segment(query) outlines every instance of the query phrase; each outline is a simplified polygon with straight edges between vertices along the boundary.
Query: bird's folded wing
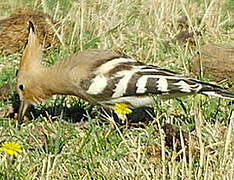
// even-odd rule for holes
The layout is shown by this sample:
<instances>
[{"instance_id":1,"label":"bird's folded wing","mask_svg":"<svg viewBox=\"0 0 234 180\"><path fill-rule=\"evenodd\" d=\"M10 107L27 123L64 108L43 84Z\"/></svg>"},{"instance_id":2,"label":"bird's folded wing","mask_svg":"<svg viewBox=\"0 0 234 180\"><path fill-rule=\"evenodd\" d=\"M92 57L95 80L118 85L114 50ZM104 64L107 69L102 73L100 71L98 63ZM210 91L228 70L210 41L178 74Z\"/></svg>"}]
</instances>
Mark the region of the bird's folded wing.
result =
<instances>
[{"instance_id":1,"label":"bird's folded wing","mask_svg":"<svg viewBox=\"0 0 234 180\"><path fill-rule=\"evenodd\" d=\"M181 93L191 93L196 92L200 89L200 84L193 80L179 75L171 71L159 68L155 66L149 65L145 65L131 58L125 58L124 57L111 59L97 67L90 77L86 81L86 87L83 87L88 95L92 96L101 100L107 100L125 97L136 96L143 96L151 94L160 95L167 95Z\"/></svg>"}]
</instances>

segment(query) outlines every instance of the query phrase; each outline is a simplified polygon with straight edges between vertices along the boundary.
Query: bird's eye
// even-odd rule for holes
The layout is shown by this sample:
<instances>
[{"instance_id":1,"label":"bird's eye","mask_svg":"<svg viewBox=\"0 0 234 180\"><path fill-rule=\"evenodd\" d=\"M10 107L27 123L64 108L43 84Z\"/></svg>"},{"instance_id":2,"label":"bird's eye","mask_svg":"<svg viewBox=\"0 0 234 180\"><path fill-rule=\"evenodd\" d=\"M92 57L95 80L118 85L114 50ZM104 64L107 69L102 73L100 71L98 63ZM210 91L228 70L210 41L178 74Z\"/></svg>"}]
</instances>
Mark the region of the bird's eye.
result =
<instances>
[{"instance_id":1,"label":"bird's eye","mask_svg":"<svg viewBox=\"0 0 234 180\"><path fill-rule=\"evenodd\" d=\"M25 85L21 84L20 83L19 88L21 91L24 91L24 86Z\"/></svg>"}]
</instances>

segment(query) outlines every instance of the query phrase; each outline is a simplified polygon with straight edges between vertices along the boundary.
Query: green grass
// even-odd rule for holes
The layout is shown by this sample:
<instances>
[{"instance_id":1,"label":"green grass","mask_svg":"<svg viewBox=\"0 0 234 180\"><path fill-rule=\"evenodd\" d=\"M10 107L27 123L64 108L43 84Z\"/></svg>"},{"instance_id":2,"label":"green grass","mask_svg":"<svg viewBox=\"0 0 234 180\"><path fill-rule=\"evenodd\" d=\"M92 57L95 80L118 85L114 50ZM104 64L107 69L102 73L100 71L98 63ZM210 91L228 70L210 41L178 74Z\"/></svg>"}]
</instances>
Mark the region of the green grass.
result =
<instances>
[{"instance_id":1,"label":"green grass","mask_svg":"<svg viewBox=\"0 0 234 180\"><path fill-rule=\"evenodd\" d=\"M180 98L181 101L173 100L155 103L156 118L143 128L135 127L118 127L110 119L103 117L98 108L76 98L56 96L35 108L42 111L50 107L55 111L53 107L60 106L61 113L54 118L44 112L32 121L27 121L20 130L16 128L16 119L4 117L0 118L0 144L6 142L13 141L22 145L23 153L15 157L10 157L6 154L0 152L0 179L149 179L234 179L234 144L233 129L234 117L232 112L234 108L230 101L221 100L198 96L193 96ZM232 1L224 0L216 1L208 0L204 1L192 0L127 1L115 0L91 1L35 0L31 1L25 0L14 1L6 0L0 3L0 18L6 17L17 8L24 7L31 7L49 14L57 20L62 21L62 27L69 29L68 34L62 31L60 35L65 45L57 49L53 49L44 56L45 64L51 64L81 50L91 48L108 48L120 50L144 62L162 66L189 76L195 76L190 73L190 63L193 56L202 44L209 42L224 44L232 44L233 38ZM189 159L185 157L185 148L178 152L165 147L164 136L161 126L166 123L171 123L192 134L198 135L200 152L195 155L190 153ZM183 16L187 16L190 31L206 29L202 34L202 38L196 39L197 46L191 49L187 46L176 44L166 47L165 42L171 39L180 31L176 21ZM15 74L20 58L19 53L6 57L0 56L0 85L15 81ZM83 123L75 123L65 119L63 115L64 107L81 107L85 109L87 122ZM7 107L17 100L13 97L0 103L0 111L5 111Z\"/></svg>"}]
</instances>

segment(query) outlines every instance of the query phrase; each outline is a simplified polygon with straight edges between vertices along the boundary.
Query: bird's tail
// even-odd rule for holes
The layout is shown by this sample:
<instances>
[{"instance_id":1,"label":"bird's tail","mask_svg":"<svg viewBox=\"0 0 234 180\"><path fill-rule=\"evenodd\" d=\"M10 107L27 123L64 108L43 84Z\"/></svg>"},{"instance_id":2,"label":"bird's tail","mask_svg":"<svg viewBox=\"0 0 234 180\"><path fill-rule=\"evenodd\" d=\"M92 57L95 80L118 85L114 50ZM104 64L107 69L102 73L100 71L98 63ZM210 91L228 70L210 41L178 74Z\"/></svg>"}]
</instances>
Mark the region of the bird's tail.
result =
<instances>
[{"instance_id":1,"label":"bird's tail","mask_svg":"<svg viewBox=\"0 0 234 180\"><path fill-rule=\"evenodd\" d=\"M219 86L208 83L206 83L202 82L201 85L202 83L202 87L199 92L199 93L210 96L218 97L220 98L234 100L234 92L231 92L226 90Z\"/></svg>"}]
</instances>

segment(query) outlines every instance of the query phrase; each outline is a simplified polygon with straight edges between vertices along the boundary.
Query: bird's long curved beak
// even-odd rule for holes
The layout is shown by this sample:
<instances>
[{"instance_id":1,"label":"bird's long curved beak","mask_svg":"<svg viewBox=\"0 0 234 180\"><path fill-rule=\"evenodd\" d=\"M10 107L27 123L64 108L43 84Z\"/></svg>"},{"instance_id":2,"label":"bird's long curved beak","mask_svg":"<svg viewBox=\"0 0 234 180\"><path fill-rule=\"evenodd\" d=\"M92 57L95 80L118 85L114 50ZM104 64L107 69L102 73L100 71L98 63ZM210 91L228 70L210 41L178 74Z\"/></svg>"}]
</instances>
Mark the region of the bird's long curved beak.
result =
<instances>
[{"instance_id":1,"label":"bird's long curved beak","mask_svg":"<svg viewBox=\"0 0 234 180\"><path fill-rule=\"evenodd\" d=\"M18 123L21 124L23 123L25 113L28 108L30 104L30 103L24 100L22 100L20 106L18 113Z\"/></svg>"}]
</instances>

